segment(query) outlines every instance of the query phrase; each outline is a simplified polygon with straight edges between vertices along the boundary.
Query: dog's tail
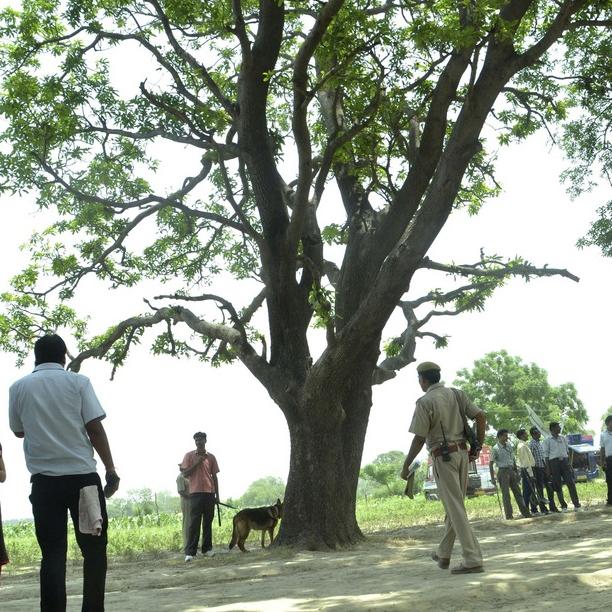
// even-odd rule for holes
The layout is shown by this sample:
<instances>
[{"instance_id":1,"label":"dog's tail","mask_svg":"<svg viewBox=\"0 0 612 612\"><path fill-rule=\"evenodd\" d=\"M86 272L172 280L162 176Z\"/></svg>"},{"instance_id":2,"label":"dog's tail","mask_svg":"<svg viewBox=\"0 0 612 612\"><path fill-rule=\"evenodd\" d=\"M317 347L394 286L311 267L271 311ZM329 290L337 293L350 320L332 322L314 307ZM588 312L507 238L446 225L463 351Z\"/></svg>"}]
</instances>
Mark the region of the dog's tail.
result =
<instances>
[{"instance_id":1,"label":"dog's tail","mask_svg":"<svg viewBox=\"0 0 612 612\"><path fill-rule=\"evenodd\" d=\"M233 527L232 536L231 540L229 544L229 550L230 550L237 544L238 538L238 532L235 519L234 517L233 523Z\"/></svg>"}]
</instances>

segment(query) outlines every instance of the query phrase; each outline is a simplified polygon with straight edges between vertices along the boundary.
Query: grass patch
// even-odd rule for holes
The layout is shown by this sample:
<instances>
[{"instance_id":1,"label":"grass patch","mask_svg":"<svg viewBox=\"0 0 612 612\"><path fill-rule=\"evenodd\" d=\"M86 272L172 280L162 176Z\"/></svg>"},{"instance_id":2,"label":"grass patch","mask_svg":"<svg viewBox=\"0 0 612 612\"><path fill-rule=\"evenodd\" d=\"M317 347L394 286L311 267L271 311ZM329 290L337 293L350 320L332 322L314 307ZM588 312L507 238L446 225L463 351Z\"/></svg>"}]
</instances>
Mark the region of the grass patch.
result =
<instances>
[{"instance_id":1,"label":"grass patch","mask_svg":"<svg viewBox=\"0 0 612 612\"><path fill-rule=\"evenodd\" d=\"M109 535L108 554L110 559L133 560L162 556L172 553L180 553L182 548L181 517L180 513L163 513L159 515L113 518L109 522ZM398 529L418 525L437 524L444 520L444 510L440 501L426 501L423 495L418 495L413 501L401 496L359 500L356 509L358 523L365 534ZM5 539L11 563L3 568L3 573L15 575L38 566L40 558L40 552L35 536L33 523L29 520L4 525ZM475 519L500 517L500 510L496 496L483 496L467 500L466 505L470 518ZM576 485L582 505L586 507L606 499L606 484L602 479ZM213 542L215 547L227 547L231 536L233 511L222 511L222 524L219 528L216 517L213 529ZM81 554L71 529L69 529L68 558L70 562L81 564ZM259 547L261 532L252 532L248 540L248 545L253 548Z\"/></svg>"}]
</instances>

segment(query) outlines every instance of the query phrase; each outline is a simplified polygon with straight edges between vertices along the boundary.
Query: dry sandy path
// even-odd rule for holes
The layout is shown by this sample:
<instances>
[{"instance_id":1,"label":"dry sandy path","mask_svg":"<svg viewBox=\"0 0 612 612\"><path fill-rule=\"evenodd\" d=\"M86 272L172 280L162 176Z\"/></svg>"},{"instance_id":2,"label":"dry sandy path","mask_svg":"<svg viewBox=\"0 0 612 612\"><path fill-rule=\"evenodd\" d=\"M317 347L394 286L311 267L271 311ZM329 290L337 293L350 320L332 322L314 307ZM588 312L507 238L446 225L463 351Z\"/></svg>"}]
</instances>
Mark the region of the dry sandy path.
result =
<instances>
[{"instance_id":1,"label":"dry sandy path","mask_svg":"<svg viewBox=\"0 0 612 612\"><path fill-rule=\"evenodd\" d=\"M199 558L191 564L184 564L180 555L135 562L111 563L107 583L107 612L138 612L255 611L278 612L324 610L346 610L475 611L570 610L574 612L599 612L612 609L612 511L602 506L592 506L588 511L511 522L491 521L474 521L486 561L486 573L458 576L438 569L428 556L441 535L441 526L416 527L372 535L366 542L352 550L329 553L290 553L285 551L221 552L211 559ZM38 609L38 585L36 572L8 578L3 577L0 587L0 611L5 612L33 612ZM68 570L69 612L80 611L80 569L75 567Z\"/></svg>"}]
</instances>

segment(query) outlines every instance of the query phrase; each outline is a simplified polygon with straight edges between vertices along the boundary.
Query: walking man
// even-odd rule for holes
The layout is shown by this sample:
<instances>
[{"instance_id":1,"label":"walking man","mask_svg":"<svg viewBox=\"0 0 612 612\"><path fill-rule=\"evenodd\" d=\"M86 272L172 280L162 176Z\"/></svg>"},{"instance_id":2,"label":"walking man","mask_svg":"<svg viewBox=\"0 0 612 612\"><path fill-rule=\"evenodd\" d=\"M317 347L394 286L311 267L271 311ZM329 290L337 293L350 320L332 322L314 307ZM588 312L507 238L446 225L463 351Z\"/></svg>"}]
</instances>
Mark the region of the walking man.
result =
<instances>
[{"instance_id":1,"label":"walking man","mask_svg":"<svg viewBox=\"0 0 612 612\"><path fill-rule=\"evenodd\" d=\"M484 572L481 549L468 519L464 503L467 486L469 460L477 458L484 439L486 423L484 412L477 408L462 391L455 392L440 382L441 371L439 366L432 362L423 362L417 368L419 384L425 395L418 399L409 432L415 434L401 473L402 478L407 479L412 464L425 443L431 454L438 493L445 509L445 532L437 550L431 555L441 569L448 569L455 539L459 539L462 549L462 562L450 570L453 574ZM476 419L478 447L471 449L469 456L461 409L468 418Z\"/></svg>"},{"instance_id":2,"label":"walking man","mask_svg":"<svg viewBox=\"0 0 612 612\"><path fill-rule=\"evenodd\" d=\"M105 499L117 490L119 483L107 437L101 421L106 416L87 377L65 370L67 348L62 338L56 334L40 337L34 345L35 367L33 372L14 383L9 389L9 420L11 429L17 437L25 439L23 445L27 468L31 474L31 499L36 535L42 554L40 573L41 611L61 612L66 610L66 586L67 514L69 510L74 525L76 540L84 557L82 612L103 612L107 564L107 519ZM105 495L96 468L94 448L106 468Z\"/></svg>"},{"instance_id":3,"label":"walking man","mask_svg":"<svg viewBox=\"0 0 612 612\"><path fill-rule=\"evenodd\" d=\"M189 479L190 511L190 518L188 539L185 549L185 562L192 561L197 553L201 530L203 534L202 553L207 556L214 556L212 541L212 525L214 517L215 506L219 501L219 489L217 475L219 471L217 461L214 455L206 451L206 434L202 432L196 432L193 437L196 445L196 450L190 451L185 455L181 464L182 474Z\"/></svg>"},{"instance_id":4,"label":"walking man","mask_svg":"<svg viewBox=\"0 0 612 612\"><path fill-rule=\"evenodd\" d=\"M543 514L548 514L548 510L542 500L542 496L538 493L535 481L535 459L527 442L528 438L527 430L521 428L515 434L518 440L517 447L517 465L520 470L523 490L523 499L525 506L529 508L532 514L538 513L538 509Z\"/></svg>"},{"instance_id":5,"label":"walking man","mask_svg":"<svg viewBox=\"0 0 612 612\"><path fill-rule=\"evenodd\" d=\"M602 469L605 470L607 489L607 506L612 506L612 415L608 415L605 420L606 429L602 433L600 437L600 458Z\"/></svg>"},{"instance_id":6,"label":"walking man","mask_svg":"<svg viewBox=\"0 0 612 612\"><path fill-rule=\"evenodd\" d=\"M181 464L178 464L179 470L179 474L176 479L177 489L180 498L182 521L182 529L183 549L185 549L187 545L189 535L190 517L190 506L189 483L188 478L184 476L181 470Z\"/></svg>"},{"instance_id":7,"label":"walking man","mask_svg":"<svg viewBox=\"0 0 612 612\"><path fill-rule=\"evenodd\" d=\"M567 439L560 433L561 429L558 422L552 422L548 425L552 435L544 440L543 447L544 454L548 470L551 475L552 485L558 496L562 511L567 513L567 504L564 498L562 488L564 482L567 487L576 512L581 508L574 480L573 470L569 464Z\"/></svg>"},{"instance_id":8,"label":"walking man","mask_svg":"<svg viewBox=\"0 0 612 612\"><path fill-rule=\"evenodd\" d=\"M513 519L513 511L510 496L511 489L521 514L525 518L532 517L524 502L519 485L513 446L508 440L508 429L500 429L497 433L497 444L493 447L492 452L491 460L489 465L490 469L491 481L495 486L496 482L494 470L495 463L498 468L498 478L501 490L505 516L507 520Z\"/></svg>"},{"instance_id":9,"label":"walking man","mask_svg":"<svg viewBox=\"0 0 612 612\"><path fill-rule=\"evenodd\" d=\"M544 499L544 488L546 488L547 497L549 505L550 512L559 513L560 511L555 504L554 497L554 492L550 482L550 475L547 469L542 444L540 441L541 433L537 427L533 426L530 430L530 434L532 438L529 443L529 447L535 460L534 473L536 485L540 499Z\"/></svg>"}]
</instances>

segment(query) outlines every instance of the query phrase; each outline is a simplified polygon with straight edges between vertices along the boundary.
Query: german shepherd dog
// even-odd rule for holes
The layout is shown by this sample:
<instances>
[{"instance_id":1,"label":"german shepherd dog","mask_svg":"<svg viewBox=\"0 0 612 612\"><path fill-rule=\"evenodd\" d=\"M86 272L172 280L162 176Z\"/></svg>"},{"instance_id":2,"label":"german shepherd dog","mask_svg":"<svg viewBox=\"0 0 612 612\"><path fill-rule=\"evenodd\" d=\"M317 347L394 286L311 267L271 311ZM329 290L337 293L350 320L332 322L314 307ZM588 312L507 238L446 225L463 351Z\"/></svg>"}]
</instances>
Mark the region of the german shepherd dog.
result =
<instances>
[{"instance_id":1,"label":"german shepherd dog","mask_svg":"<svg viewBox=\"0 0 612 612\"><path fill-rule=\"evenodd\" d=\"M233 519L233 531L231 540L229 546L230 551L237 544L242 552L249 552L245 549L244 544L251 530L262 530L261 543L262 548L265 548L265 534L268 533L270 537L270 545L274 540L274 531L277 524L283 515L283 502L278 498L275 504L267 507L251 508L247 508L243 509L236 514Z\"/></svg>"}]
</instances>

